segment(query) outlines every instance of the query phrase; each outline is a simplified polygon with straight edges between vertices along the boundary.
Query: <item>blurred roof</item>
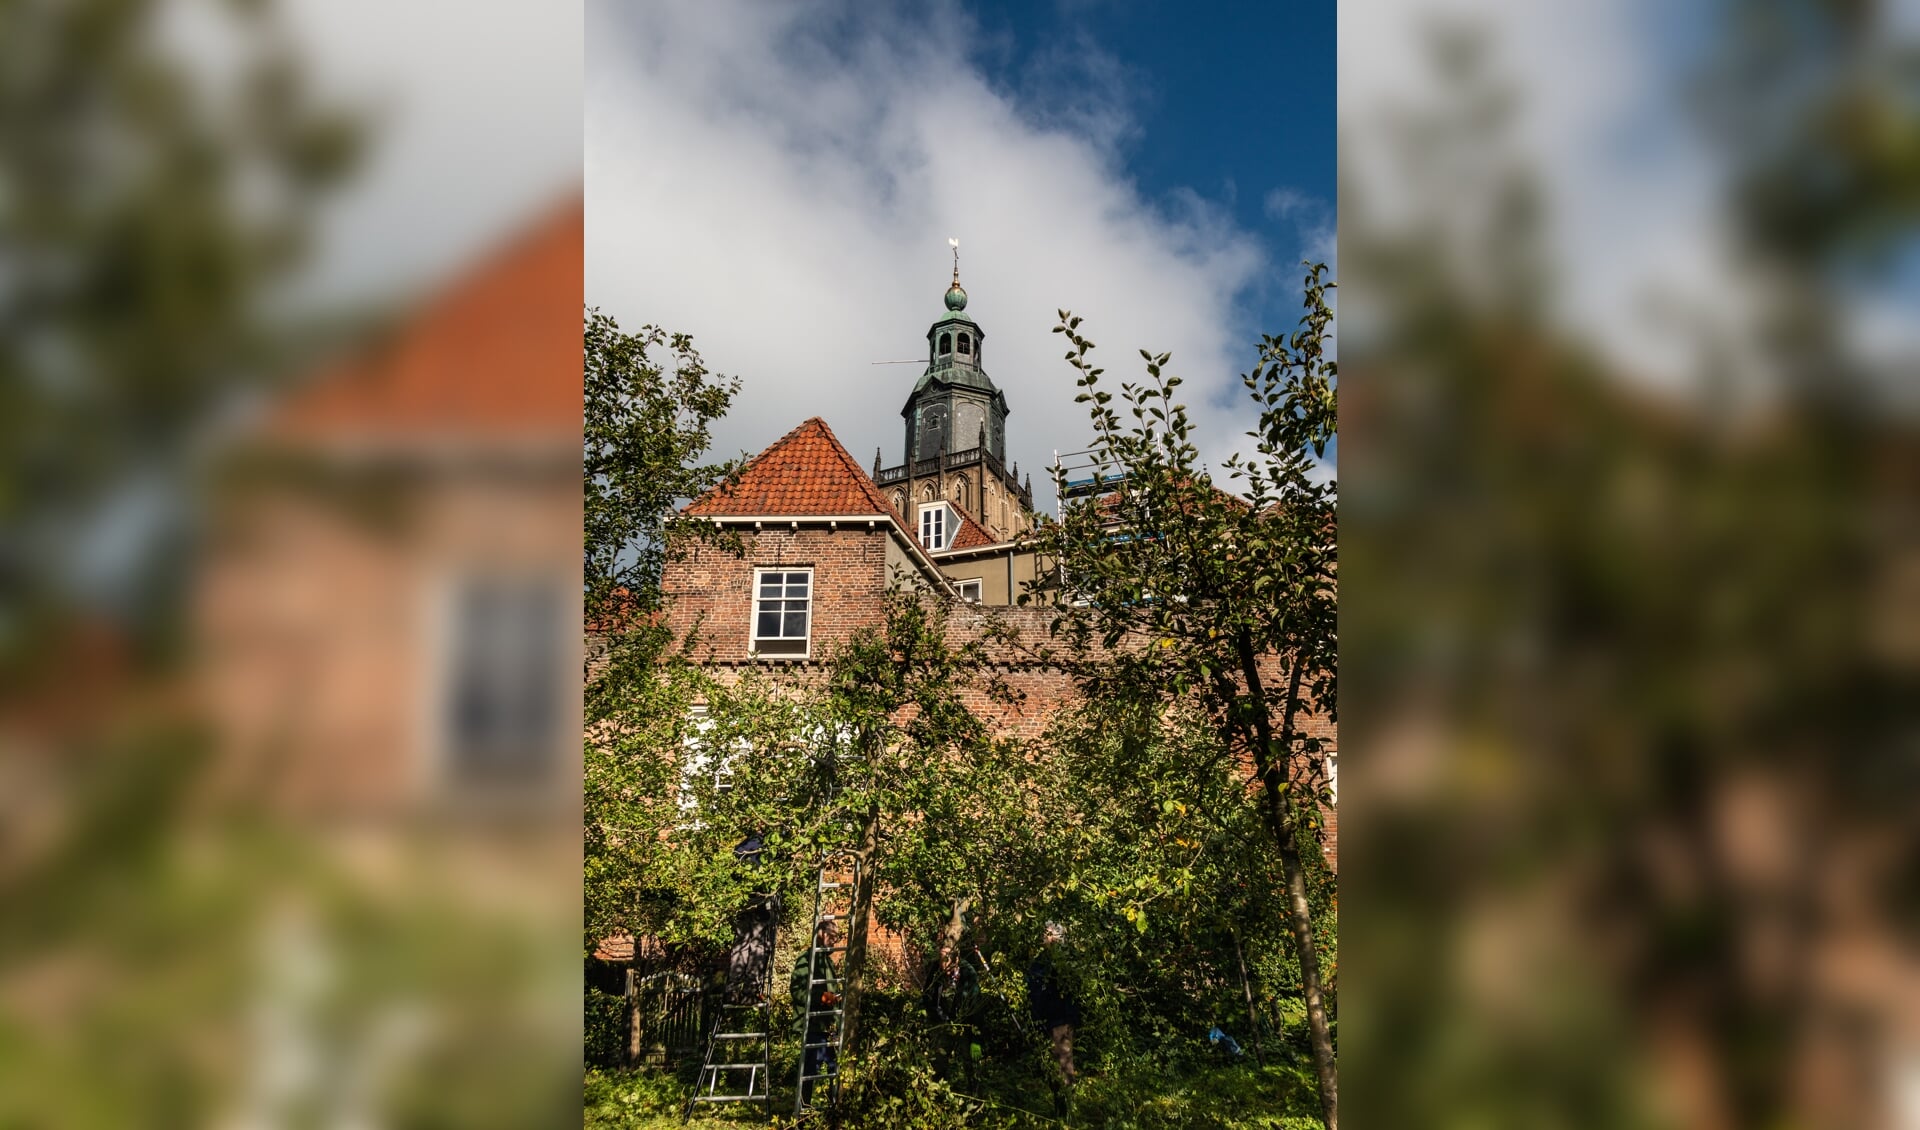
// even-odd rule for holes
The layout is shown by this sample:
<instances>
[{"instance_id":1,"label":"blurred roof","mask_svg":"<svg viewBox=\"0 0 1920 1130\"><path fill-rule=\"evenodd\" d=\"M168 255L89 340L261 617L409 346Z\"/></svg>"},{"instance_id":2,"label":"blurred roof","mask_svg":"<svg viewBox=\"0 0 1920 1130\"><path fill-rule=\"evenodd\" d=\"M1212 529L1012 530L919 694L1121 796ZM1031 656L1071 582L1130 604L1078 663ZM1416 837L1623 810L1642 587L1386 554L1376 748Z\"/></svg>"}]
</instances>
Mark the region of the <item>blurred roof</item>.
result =
<instances>
[{"instance_id":1,"label":"blurred roof","mask_svg":"<svg viewBox=\"0 0 1920 1130\"><path fill-rule=\"evenodd\" d=\"M582 201L568 198L455 278L379 339L329 367L289 395L269 418L266 431L275 439L365 442L388 448L419 442L431 446L451 441L523 443L563 439L576 446L581 432L581 324L584 247Z\"/></svg>"}]
</instances>

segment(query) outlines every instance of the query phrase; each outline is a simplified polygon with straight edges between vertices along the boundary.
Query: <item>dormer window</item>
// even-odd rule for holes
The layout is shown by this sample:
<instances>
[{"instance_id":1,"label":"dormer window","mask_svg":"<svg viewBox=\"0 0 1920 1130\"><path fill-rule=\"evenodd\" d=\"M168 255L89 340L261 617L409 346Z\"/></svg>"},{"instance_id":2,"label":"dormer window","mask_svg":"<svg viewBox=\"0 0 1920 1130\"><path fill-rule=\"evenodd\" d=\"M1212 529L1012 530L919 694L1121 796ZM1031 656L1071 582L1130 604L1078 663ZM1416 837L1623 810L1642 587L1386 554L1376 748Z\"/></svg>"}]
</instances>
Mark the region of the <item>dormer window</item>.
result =
<instances>
[{"instance_id":1,"label":"dormer window","mask_svg":"<svg viewBox=\"0 0 1920 1130\"><path fill-rule=\"evenodd\" d=\"M947 548L957 533L958 519L952 508L945 502L921 504L919 508L919 538L925 548L936 551Z\"/></svg>"},{"instance_id":2,"label":"dormer window","mask_svg":"<svg viewBox=\"0 0 1920 1130\"><path fill-rule=\"evenodd\" d=\"M939 340L939 354L944 355L952 353L952 335L949 333L941 333Z\"/></svg>"},{"instance_id":3,"label":"dormer window","mask_svg":"<svg viewBox=\"0 0 1920 1130\"><path fill-rule=\"evenodd\" d=\"M971 355L971 339L969 334L962 333L958 335L958 353L965 355Z\"/></svg>"}]
</instances>

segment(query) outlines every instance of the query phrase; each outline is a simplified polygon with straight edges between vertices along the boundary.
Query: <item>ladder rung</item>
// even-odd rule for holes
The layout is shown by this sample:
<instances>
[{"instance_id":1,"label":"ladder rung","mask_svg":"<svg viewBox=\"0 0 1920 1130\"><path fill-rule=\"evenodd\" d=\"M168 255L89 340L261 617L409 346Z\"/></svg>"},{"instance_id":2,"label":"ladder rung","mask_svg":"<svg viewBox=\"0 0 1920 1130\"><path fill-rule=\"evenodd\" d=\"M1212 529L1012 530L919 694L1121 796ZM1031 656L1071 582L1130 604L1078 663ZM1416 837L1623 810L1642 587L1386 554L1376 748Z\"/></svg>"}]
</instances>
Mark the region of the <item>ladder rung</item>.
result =
<instances>
[{"instance_id":1,"label":"ladder rung","mask_svg":"<svg viewBox=\"0 0 1920 1130\"><path fill-rule=\"evenodd\" d=\"M834 1047L838 1047L837 1041L828 1041L819 1043L809 1043L802 1045L807 1049L813 1049Z\"/></svg>"},{"instance_id":2,"label":"ladder rung","mask_svg":"<svg viewBox=\"0 0 1920 1130\"><path fill-rule=\"evenodd\" d=\"M714 1103L749 1101L762 1101L767 1097L763 1092L746 1095L697 1095L695 1102Z\"/></svg>"},{"instance_id":3,"label":"ladder rung","mask_svg":"<svg viewBox=\"0 0 1920 1130\"><path fill-rule=\"evenodd\" d=\"M801 1076L802 1082L824 1079L830 1079L837 1078L838 1073L837 1072Z\"/></svg>"},{"instance_id":4,"label":"ladder rung","mask_svg":"<svg viewBox=\"0 0 1920 1130\"><path fill-rule=\"evenodd\" d=\"M706 1069L712 1071L753 1069L757 1071L763 1068L764 1064L756 1062L748 1063L731 1063L709 1064Z\"/></svg>"},{"instance_id":5,"label":"ladder rung","mask_svg":"<svg viewBox=\"0 0 1920 1130\"><path fill-rule=\"evenodd\" d=\"M765 1032L745 1032L741 1033L715 1033L713 1038L720 1039L731 1039L762 1038L768 1034Z\"/></svg>"}]
</instances>

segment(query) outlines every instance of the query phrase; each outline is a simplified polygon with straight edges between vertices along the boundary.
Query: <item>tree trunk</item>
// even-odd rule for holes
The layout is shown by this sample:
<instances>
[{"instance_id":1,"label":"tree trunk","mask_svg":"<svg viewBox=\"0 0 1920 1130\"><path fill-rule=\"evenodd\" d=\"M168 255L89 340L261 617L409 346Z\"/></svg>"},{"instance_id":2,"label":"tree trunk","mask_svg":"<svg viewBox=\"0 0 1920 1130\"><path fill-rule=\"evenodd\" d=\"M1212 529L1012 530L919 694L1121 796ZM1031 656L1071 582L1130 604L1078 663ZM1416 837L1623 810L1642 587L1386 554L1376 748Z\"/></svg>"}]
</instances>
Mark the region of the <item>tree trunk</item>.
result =
<instances>
[{"instance_id":1,"label":"tree trunk","mask_svg":"<svg viewBox=\"0 0 1920 1130\"><path fill-rule=\"evenodd\" d=\"M1243 631L1238 640L1239 655L1248 693L1248 718L1257 739L1252 743L1263 787L1267 822L1278 843L1286 883L1288 912L1300 969L1316 1076L1327 1130L1337 1130L1337 1079L1336 1062L1322 993L1321 978L1306 888L1305 868L1299 853L1297 811L1286 791L1287 760L1293 748L1295 715L1303 666L1297 653L1291 666L1280 741L1276 742L1251 640Z\"/></svg>"},{"instance_id":2,"label":"tree trunk","mask_svg":"<svg viewBox=\"0 0 1920 1130\"><path fill-rule=\"evenodd\" d=\"M1264 1055L1259 1033L1259 1025L1242 947L1236 930L1233 936L1237 960L1250 1023L1249 1034L1254 1050L1257 1065L1264 1067Z\"/></svg>"},{"instance_id":3,"label":"tree trunk","mask_svg":"<svg viewBox=\"0 0 1920 1130\"><path fill-rule=\"evenodd\" d=\"M842 1028L842 1046L851 1050L857 1038L860 1007L866 992L867 972L866 967L868 924L872 907L874 886L872 875L877 846L878 809L870 807L863 819L849 917L843 983L844 992Z\"/></svg>"}]
</instances>

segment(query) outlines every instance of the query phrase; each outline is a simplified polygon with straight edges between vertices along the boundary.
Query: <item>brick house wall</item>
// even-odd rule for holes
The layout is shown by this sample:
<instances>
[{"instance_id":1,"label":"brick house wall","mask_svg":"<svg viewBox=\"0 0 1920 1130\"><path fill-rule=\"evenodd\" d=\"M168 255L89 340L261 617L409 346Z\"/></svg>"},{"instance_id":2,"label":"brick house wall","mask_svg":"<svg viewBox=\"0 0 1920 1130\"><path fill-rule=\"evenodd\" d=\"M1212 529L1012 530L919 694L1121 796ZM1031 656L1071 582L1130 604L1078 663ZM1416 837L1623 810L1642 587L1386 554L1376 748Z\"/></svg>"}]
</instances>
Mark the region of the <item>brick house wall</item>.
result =
<instances>
[{"instance_id":1,"label":"brick house wall","mask_svg":"<svg viewBox=\"0 0 1920 1130\"><path fill-rule=\"evenodd\" d=\"M822 419L811 418L751 460L736 481L690 504L686 514L719 523L734 544L695 543L667 565L662 579L669 627L679 636L698 631L694 654L723 686L758 667L800 688L825 678L832 655L858 631L883 624L888 588L903 581L950 603L948 643L984 642L994 677L1014 693L1010 702L996 701L982 688L964 691L974 712L999 736L1034 742L1081 693L1070 672L1049 659L1051 609L1013 606L1006 575L1023 582L1036 575L1031 551L996 544L995 535L962 507L958 533L937 558L925 553L903 511L914 505L910 498L889 499L853 461ZM804 657L756 656L753 650L757 571L811 569L809 647ZM919 964L903 937L870 925L870 950L886 978L912 978ZM999 581L983 585L985 605L959 601L954 579ZM1337 823L1330 809L1325 815L1322 841L1329 864L1337 867ZM1308 732L1331 739L1331 721L1317 714L1299 722ZM969 491L956 487L956 502L972 501Z\"/></svg>"},{"instance_id":2,"label":"brick house wall","mask_svg":"<svg viewBox=\"0 0 1920 1130\"><path fill-rule=\"evenodd\" d=\"M724 685L750 666L779 669L801 684L821 678L832 653L858 630L882 623L885 597L897 563L883 525L869 530L863 521L831 528L821 525L763 524L760 529L738 528L742 552L703 544L668 566L662 581L670 600L669 622L678 633L700 627L699 655ZM976 713L999 735L1030 742L1039 738L1060 710L1080 699L1070 672L1034 654L1052 643L1048 629L1053 613L1047 608L985 607L955 603L948 618L948 641L955 646L986 637L994 674L1015 694L1012 702L992 701L982 689L965 692ZM748 651L756 568L812 567L814 596L812 637L808 660L756 659ZM1323 739L1332 758L1337 756L1337 727L1324 713L1311 712L1295 722L1302 732ZM1322 806L1322 842L1329 865L1338 868L1338 825L1336 808ZM1319 767L1296 766L1295 777L1318 781ZM989 636L990 631L1014 629L1012 644ZM1270 686L1282 686L1282 672L1268 671Z\"/></svg>"},{"instance_id":3,"label":"brick house wall","mask_svg":"<svg viewBox=\"0 0 1920 1130\"><path fill-rule=\"evenodd\" d=\"M818 661L846 642L858 628L880 622L888 586L890 534L879 526L869 529L863 524L841 528L784 525L757 530L736 528L746 551L736 555L729 547L702 544L689 547L685 557L666 566L662 586L669 600L669 622L677 635L698 630L698 654L713 664L749 663L756 569L766 568L809 568L813 570L809 656ZM794 661L767 659L768 664Z\"/></svg>"}]
</instances>

